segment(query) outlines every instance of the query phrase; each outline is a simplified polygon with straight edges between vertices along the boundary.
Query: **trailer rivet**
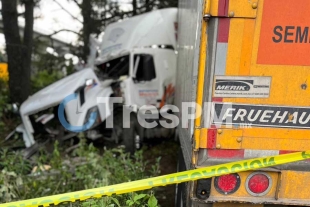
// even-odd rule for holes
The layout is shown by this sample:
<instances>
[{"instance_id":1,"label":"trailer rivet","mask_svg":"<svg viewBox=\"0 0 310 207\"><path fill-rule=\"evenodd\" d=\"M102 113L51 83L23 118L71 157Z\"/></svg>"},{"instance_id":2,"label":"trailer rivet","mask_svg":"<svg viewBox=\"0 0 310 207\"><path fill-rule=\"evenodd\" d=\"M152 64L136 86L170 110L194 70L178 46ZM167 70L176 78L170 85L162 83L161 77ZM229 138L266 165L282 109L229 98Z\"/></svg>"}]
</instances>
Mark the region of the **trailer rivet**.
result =
<instances>
[{"instance_id":1,"label":"trailer rivet","mask_svg":"<svg viewBox=\"0 0 310 207\"><path fill-rule=\"evenodd\" d=\"M205 14L203 17L204 22L205 21L208 21L210 19L211 15L209 14Z\"/></svg>"},{"instance_id":2,"label":"trailer rivet","mask_svg":"<svg viewBox=\"0 0 310 207\"><path fill-rule=\"evenodd\" d=\"M217 149L220 149L221 147L220 143L219 145L218 143L216 146Z\"/></svg>"},{"instance_id":3,"label":"trailer rivet","mask_svg":"<svg viewBox=\"0 0 310 207\"><path fill-rule=\"evenodd\" d=\"M307 84L302 84L301 87L301 89L306 90L307 88Z\"/></svg>"},{"instance_id":4,"label":"trailer rivet","mask_svg":"<svg viewBox=\"0 0 310 207\"><path fill-rule=\"evenodd\" d=\"M258 7L257 3L253 3L252 6L253 9L257 9L257 5Z\"/></svg>"},{"instance_id":5,"label":"trailer rivet","mask_svg":"<svg viewBox=\"0 0 310 207\"><path fill-rule=\"evenodd\" d=\"M234 17L234 12L232 11L229 12L229 17Z\"/></svg>"},{"instance_id":6,"label":"trailer rivet","mask_svg":"<svg viewBox=\"0 0 310 207\"><path fill-rule=\"evenodd\" d=\"M238 137L237 140L238 143L242 142L242 138L240 137Z\"/></svg>"},{"instance_id":7,"label":"trailer rivet","mask_svg":"<svg viewBox=\"0 0 310 207\"><path fill-rule=\"evenodd\" d=\"M217 132L218 134L222 134L223 132L223 130L222 129L218 129Z\"/></svg>"}]
</instances>

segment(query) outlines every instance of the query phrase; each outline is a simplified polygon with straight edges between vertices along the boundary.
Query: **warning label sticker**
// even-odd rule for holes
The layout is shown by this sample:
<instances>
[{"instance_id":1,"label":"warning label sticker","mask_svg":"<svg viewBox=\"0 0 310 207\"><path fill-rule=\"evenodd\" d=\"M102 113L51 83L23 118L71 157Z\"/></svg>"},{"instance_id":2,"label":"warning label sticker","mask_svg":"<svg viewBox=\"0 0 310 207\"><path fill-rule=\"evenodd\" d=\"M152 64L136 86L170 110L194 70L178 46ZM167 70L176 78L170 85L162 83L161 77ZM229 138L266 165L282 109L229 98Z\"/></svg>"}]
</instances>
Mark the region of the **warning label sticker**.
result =
<instances>
[{"instance_id":1,"label":"warning label sticker","mask_svg":"<svg viewBox=\"0 0 310 207\"><path fill-rule=\"evenodd\" d=\"M247 77L241 76L216 76L215 78L214 89L214 97L229 97L236 98L234 97L247 98L267 98L269 97L270 91L271 77L251 77L245 76Z\"/></svg>"},{"instance_id":2,"label":"warning label sticker","mask_svg":"<svg viewBox=\"0 0 310 207\"><path fill-rule=\"evenodd\" d=\"M282 65L299 65L306 66L310 65L309 50L310 52L310 17L309 13L310 9L310 0L287 0L279 2L278 0L265 0L264 2L261 29L257 62L259 64Z\"/></svg>"}]
</instances>

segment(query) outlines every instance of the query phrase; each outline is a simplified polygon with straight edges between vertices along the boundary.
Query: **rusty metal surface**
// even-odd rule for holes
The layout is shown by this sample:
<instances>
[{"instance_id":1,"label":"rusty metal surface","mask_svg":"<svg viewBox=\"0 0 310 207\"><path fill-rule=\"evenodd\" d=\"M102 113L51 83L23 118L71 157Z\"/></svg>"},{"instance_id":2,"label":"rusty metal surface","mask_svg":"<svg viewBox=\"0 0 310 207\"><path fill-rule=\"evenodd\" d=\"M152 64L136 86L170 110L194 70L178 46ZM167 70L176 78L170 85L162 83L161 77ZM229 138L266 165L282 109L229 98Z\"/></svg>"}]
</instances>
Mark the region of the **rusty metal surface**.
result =
<instances>
[{"instance_id":1,"label":"rusty metal surface","mask_svg":"<svg viewBox=\"0 0 310 207\"><path fill-rule=\"evenodd\" d=\"M244 172L238 173L241 180L241 184L238 190L232 194L228 195L224 195L220 193L215 189L214 184L214 179L213 177L210 197L203 201L206 203L216 203L215 207L220 205L229 206L232 204L229 202L236 202L231 206L241 206L246 205L253 206L250 204L258 204L262 206L284 206L289 205L298 206L310 206L310 192L307 188L307 184L310 183L310 172L285 171L274 171L270 168L263 171L263 172L268 174L272 180L270 189L265 196L251 196L247 191L245 185L245 179L253 172ZM254 172L260 172L259 170Z\"/></svg>"},{"instance_id":2,"label":"rusty metal surface","mask_svg":"<svg viewBox=\"0 0 310 207\"><path fill-rule=\"evenodd\" d=\"M303 202L310 203L310 190L308 190L308 185L310 182L310 173L308 172L285 171L284 171L281 174L281 185L279 189L278 195L278 199L284 199L288 200L291 199L298 200L302 200Z\"/></svg>"}]
</instances>

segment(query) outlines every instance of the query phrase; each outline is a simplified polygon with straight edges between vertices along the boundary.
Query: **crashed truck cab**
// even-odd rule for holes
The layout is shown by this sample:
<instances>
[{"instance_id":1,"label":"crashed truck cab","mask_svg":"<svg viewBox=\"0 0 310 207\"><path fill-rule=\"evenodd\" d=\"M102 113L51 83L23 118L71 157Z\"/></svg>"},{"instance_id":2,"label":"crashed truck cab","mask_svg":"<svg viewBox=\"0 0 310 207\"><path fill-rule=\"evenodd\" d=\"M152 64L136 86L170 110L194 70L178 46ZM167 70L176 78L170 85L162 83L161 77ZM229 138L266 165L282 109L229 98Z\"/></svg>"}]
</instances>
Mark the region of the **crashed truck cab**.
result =
<instances>
[{"instance_id":1,"label":"crashed truck cab","mask_svg":"<svg viewBox=\"0 0 310 207\"><path fill-rule=\"evenodd\" d=\"M41 127L57 117L57 111L53 110L53 108L57 108L64 98L74 93L76 89L77 89L85 84L85 80L96 80L99 86L92 91L98 93L104 93L108 96L110 91L109 88L104 88L100 82L96 75L92 69L84 69L52 84L31 96L21 105L20 110L20 114L23 124L17 127L17 131L22 133L23 137L26 147L29 147L35 144L34 134L38 131L35 130ZM82 122L83 117L84 113L83 108L77 108L77 102L74 108L75 111L81 111L79 119L73 120L72 116L68 116L70 118L69 123L75 124L77 125ZM41 114L38 116L34 115Z\"/></svg>"},{"instance_id":2,"label":"crashed truck cab","mask_svg":"<svg viewBox=\"0 0 310 207\"><path fill-rule=\"evenodd\" d=\"M62 79L43 89L27 99L22 105L20 109L20 113L23 123L16 130L22 132L26 148L31 146L36 143L34 136L36 132L34 125L44 125L52 119L59 119L58 114L58 106L68 96L75 94L75 96L66 102L64 109L64 116L69 125L74 126L82 126L86 124L93 112L97 112L95 124L97 126L105 122L108 117L114 112L110 101L111 97L120 97L123 101L122 105L126 105L134 110L142 106L149 105L156 106L158 109L167 103L172 103L174 93L176 66L176 52L175 52L177 32L177 9L163 9L141 15L109 25L106 30L100 47L99 56L96 60L93 68L84 69ZM86 133L89 139L95 139L103 137L102 128L98 131L94 131L94 126ZM103 98L108 104L98 103L97 98ZM53 113L41 113L54 107ZM58 133L57 130L49 130L53 133ZM79 132L78 130L73 133Z\"/></svg>"},{"instance_id":3,"label":"crashed truck cab","mask_svg":"<svg viewBox=\"0 0 310 207\"><path fill-rule=\"evenodd\" d=\"M102 46L100 52L100 56L97 60L97 66L101 72L109 78L115 79L120 78L123 80L125 105L136 105L139 107L148 104L154 105L159 107L160 100L164 93L164 88L170 84L175 85L176 61L176 53L175 53L177 29L177 9L164 9L141 15L116 23L112 24L108 26L103 37Z\"/></svg>"}]
</instances>

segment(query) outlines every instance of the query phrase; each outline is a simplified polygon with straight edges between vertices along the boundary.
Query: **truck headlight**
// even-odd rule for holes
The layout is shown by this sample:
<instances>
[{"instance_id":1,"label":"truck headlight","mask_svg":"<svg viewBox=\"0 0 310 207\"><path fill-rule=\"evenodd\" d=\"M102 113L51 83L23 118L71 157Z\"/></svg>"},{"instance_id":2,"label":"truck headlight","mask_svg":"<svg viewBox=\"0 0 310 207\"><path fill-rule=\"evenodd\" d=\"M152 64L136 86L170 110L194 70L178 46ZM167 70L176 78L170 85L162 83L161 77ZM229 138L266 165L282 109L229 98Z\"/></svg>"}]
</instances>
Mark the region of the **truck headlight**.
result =
<instances>
[{"instance_id":1,"label":"truck headlight","mask_svg":"<svg viewBox=\"0 0 310 207\"><path fill-rule=\"evenodd\" d=\"M96 115L97 113L95 122L92 127L93 128L97 126L102 122L101 119L99 111L98 106L93 106L95 107L90 108L87 113L85 117L84 124L88 122L90 118L92 113L96 113Z\"/></svg>"},{"instance_id":2,"label":"truck headlight","mask_svg":"<svg viewBox=\"0 0 310 207\"><path fill-rule=\"evenodd\" d=\"M85 82L85 86L90 86L94 84L95 84L95 80L93 79L86 79Z\"/></svg>"}]
</instances>

